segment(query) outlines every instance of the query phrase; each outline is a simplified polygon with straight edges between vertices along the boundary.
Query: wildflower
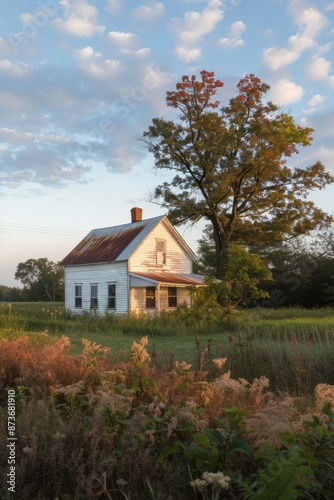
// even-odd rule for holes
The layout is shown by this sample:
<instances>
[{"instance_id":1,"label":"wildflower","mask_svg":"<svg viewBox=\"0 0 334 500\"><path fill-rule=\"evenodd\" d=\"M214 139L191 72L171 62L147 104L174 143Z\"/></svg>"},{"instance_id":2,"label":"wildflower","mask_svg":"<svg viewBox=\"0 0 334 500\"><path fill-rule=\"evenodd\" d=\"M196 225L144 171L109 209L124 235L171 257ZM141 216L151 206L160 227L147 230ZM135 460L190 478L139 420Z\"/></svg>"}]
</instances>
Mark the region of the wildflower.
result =
<instances>
[{"instance_id":1,"label":"wildflower","mask_svg":"<svg viewBox=\"0 0 334 500\"><path fill-rule=\"evenodd\" d=\"M330 404L331 407L334 408L334 386L332 385L326 384L320 383L322 384L317 384L314 390L314 392L316 400L316 406L319 412L320 411L321 411L326 404Z\"/></svg>"},{"instance_id":2,"label":"wildflower","mask_svg":"<svg viewBox=\"0 0 334 500\"><path fill-rule=\"evenodd\" d=\"M296 420L297 415L297 411L294 407L292 398L285 398L281 400L272 399L267 402L266 406L246 420L246 425L250 433L249 438L256 448L265 444L275 447L279 447L281 443L281 435L286 432L291 433L293 432L293 421Z\"/></svg>"},{"instance_id":3,"label":"wildflower","mask_svg":"<svg viewBox=\"0 0 334 500\"><path fill-rule=\"evenodd\" d=\"M214 473L204 472L202 476L205 481L209 484L214 484L218 485L223 489L228 489L230 485L231 479L229 476L225 476L223 472Z\"/></svg>"},{"instance_id":4,"label":"wildflower","mask_svg":"<svg viewBox=\"0 0 334 500\"><path fill-rule=\"evenodd\" d=\"M226 362L227 360L227 358L215 358L217 359L213 359L212 361L217 368L222 368Z\"/></svg>"},{"instance_id":5,"label":"wildflower","mask_svg":"<svg viewBox=\"0 0 334 500\"><path fill-rule=\"evenodd\" d=\"M262 393L263 389L268 387L270 383L268 378L264 376L261 376L259 379L257 378L254 379L252 385L250 389L250 393Z\"/></svg>"},{"instance_id":6,"label":"wildflower","mask_svg":"<svg viewBox=\"0 0 334 500\"><path fill-rule=\"evenodd\" d=\"M93 342L87 339L82 339L83 348L82 355L86 357L95 356L107 353L111 351L111 348L107 347L103 347L95 342Z\"/></svg>"},{"instance_id":7,"label":"wildflower","mask_svg":"<svg viewBox=\"0 0 334 500\"><path fill-rule=\"evenodd\" d=\"M192 364L188 364L184 361L180 362L176 361L175 363L175 367L177 371L188 371L192 368Z\"/></svg>"},{"instance_id":8,"label":"wildflower","mask_svg":"<svg viewBox=\"0 0 334 500\"><path fill-rule=\"evenodd\" d=\"M232 379L229 378L229 371L228 374L225 374L217 379L213 382L213 386L220 391L226 390L227 391L234 391L232 392L238 394L242 394L244 393L246 389L241 383L236 380Z\"/></svg>"},{"instance_id":9,"label":"wildflower","mask_svg":"<svg viewBox=\"0 0 334 500\"><path fill-rule=\"evenodd\" d=\"M125 486L128 484L127 481L121 478L116 481L116 482L120 487Z\"/></svg>"},{"instance_id":10,"label":"wildflower","mask_svg":"<svg viewBox=\"0 0 334 500\"><path fill-rule=\"evenodd\" d=\"M67 397L71 397L69 398L75 397L82 391L85 385L84 381L79 381L77 383L63 387L58 388L57 392L61 394L63 394Z\"/></svg>"},{"instance_id":11,"label":"wildflower","mask_svg":"<svg viewBox=\"0 0 334 500\"><path fill-rule=\"evenodd\" d=\"M148 405L148 409L149 413L154 417L152 418L161 418L164 412L165 412L166 406L163 402L157 402L159 403L153 402L152 402Z\"/></svg>"},{"instance_id":12,"label":"wildflower","mask_svg":"<svg viewBox=\"0 0 334 500\"><path fill-rule=\"evenodd\" d=\"M227 476L222 472L213 473L207 472L202 473L202 479L196 479L190 483L191 486L201 491L209 485L216 486L226 490L230 487L231 477Z\"/></svg>"},{"instance_id":13,"label":"wildflower","mask_svg":"<svg viewBox=\"0 0 334 500\"><path fill-rule=\"evenodd\" d=\"M191 487L196 488L200 491L206 487L207 487L207 482L205 480L197 478L193 481L190 482L190 486L193 486Z\"/></svg>"},{"instance_id":14,"label":"wildflower","mask_svg":"<svg viewBox=\"0 0 334 500\"><path fill-rule=\"evenodd\" d=\"M144 336L139 342L140 343L133 342L132 347L133 355L133 359L136 364L139 363L145 363L145 362L150 360L150 357L145 347L148 343L148 336Z\"/></svg>"}]
</instances>

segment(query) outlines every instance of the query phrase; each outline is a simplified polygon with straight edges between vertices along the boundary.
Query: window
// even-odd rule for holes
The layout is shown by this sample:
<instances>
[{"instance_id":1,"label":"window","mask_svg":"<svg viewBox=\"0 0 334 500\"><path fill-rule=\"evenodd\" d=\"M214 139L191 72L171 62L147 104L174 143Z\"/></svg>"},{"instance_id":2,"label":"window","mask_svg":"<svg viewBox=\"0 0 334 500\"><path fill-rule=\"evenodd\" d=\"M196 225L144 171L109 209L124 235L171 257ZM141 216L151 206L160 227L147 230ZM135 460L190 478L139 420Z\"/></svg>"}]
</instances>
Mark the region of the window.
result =
<instances>
[{"instance_id":1,"label":"window","mask_svg":"<svg viewBox=\"0 0 334 500\"><path fill-rule=\"evenodd\" d=\"M92 284L91 287L90 309L97 309L98 307L98 285L96 284Z\"/></svg>"},{"instance_id":2,"label":"window","mask_svg":"<svg viewBox=\"0 0 334 500\"><path fill-rule=\"evenodd\" d=\"M116 284L108 284L108 309L116 309Z\"/></svg>"},{"instance_id":3,"label":"window","mask_svg":"<svg viewBox=\"0 0 334 500\"><path fill-rule=\"evenodd\" d=\"M82 308L82 285L80 284L76 284L75 287L75 308Z\"/></svg>"},{"instance_id":4,"label":"window","mask_svg":"<svg viewBox=\"0 0 334 500\"><path fill-rule=\"evenodd\" d=\"M156 249L157 261L157 265L165 265L166 263L166 240L157 239L156 242Z\"/></svg>"},{"instance_id":5,"label":"window","mask_svg":"<svg viewBox=\"0 0 334 500\"><path fill-rule=\"evenodd\" d=\"M156 306L155 291L155 287L146 287L146 308L155 308Z\"/></svg>"},{"instance_id":6,"label":"window","mask_svg":"<svg viewBox=\"0 0 334 500\"><path fill-rule=\"evenodd\" d=\"M173 307L177 307L177 287L168 287L168 307L173 308Z\"/></svg>"}]
</instances>

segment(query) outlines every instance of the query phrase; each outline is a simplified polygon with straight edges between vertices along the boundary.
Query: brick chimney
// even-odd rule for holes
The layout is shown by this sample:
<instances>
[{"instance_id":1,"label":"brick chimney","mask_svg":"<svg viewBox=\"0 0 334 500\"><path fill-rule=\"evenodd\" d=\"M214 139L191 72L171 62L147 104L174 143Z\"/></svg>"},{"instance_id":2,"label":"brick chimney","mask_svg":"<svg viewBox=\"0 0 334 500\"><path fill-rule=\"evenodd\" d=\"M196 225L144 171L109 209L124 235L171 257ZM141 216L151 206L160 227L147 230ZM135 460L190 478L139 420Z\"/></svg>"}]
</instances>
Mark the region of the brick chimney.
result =
<instances>
[{"instance_id":1,"label":"brick chimney","mask_svg":"<svg viewBox=\"0 0 334 500\"><path fill-rule=\"evenodd\" d=\"M131 210L131 221L132 223L137 222L142 220L142 208L137 207L133 207Z\"/></svg>"}]
</instances>

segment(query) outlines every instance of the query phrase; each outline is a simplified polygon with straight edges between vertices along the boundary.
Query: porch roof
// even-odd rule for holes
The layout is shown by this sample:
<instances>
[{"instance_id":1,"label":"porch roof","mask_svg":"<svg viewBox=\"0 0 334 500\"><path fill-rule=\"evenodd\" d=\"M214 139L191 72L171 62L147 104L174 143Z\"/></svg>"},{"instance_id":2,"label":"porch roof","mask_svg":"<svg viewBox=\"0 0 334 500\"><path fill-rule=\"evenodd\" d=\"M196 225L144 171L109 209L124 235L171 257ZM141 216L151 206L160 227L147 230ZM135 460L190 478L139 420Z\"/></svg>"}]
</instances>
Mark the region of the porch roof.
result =
<instances>
[{"instance_id":1,"label":"porch roof","mask_svg":"<svg viewBox=\"0 0 334 500\"><path fill-rule=\"evenodd\" d=\"M151 285L166 284L177 286L177 285L192 286L196 286L204 285L204 276L192 273L190 274L177 274L166 272L130 272L129 275L134 278L144 280L151 284Z\"/></svg>"}]
</instances>

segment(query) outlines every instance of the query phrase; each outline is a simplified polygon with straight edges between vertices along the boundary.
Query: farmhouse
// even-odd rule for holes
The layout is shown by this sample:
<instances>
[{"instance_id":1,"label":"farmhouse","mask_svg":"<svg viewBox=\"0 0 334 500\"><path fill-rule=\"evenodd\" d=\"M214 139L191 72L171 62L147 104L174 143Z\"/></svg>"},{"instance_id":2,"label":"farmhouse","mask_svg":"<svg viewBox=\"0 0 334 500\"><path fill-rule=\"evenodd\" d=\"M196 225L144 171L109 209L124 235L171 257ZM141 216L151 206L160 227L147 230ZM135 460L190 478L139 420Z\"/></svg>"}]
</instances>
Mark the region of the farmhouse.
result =
<instances>
[{"instance_id":1,"label":"farmhouse","mask_svg":"<svg viewBox=\"0 0 334 500\"><path fill-rule=\"evenodd\" d=\"M161 311L172 310L182 303L191 304L191 287L203 285L203 276L193 274L192 269L196 256L165 215L143 220L141 208L135 207L131 210L131 222L123 225L92 230L60 263L65 268L65 307L75 313L94 310L101 314L112 313L125 314L123 313L144 311L148 313L157 313Z\"/></svg>"}]
</instances>

